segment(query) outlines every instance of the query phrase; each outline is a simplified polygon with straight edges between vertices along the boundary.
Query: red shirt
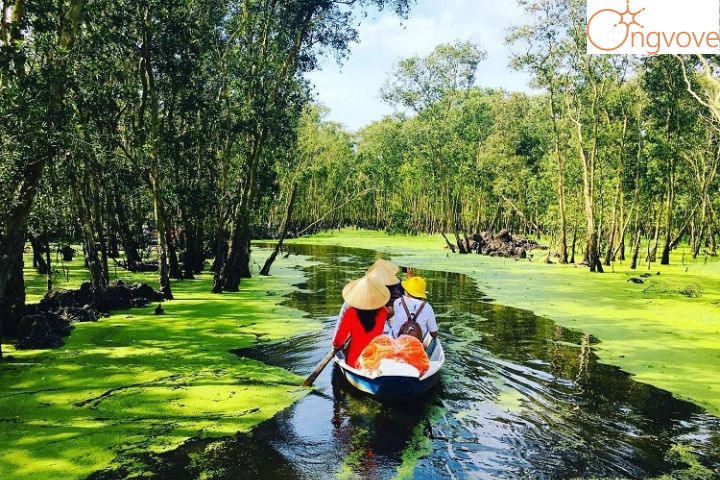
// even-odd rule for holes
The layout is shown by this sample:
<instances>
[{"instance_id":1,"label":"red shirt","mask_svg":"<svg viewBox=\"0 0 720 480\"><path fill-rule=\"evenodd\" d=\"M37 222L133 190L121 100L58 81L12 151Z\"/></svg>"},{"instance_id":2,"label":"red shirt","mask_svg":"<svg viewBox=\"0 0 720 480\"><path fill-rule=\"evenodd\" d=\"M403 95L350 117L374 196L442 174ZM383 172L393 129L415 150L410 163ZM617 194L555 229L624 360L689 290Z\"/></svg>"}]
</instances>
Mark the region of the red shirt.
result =
<instances>
[{"instance_id":1,"label":"red shirt","mask_svg":"<svg viewBox=\"0 0 720 480\"><path fill-rule=\"evenodd\" d=\"M343 316L333 342L334 348L342 348L349 335L351 339L349 346L345 352L346 358L346 362L349 366L354 367L358 358L364 349L375 337L379 336L383 333L388 314L388 310L384 307L378 310L375 319L375 325L371 331L367 332L361 323L358 312L355 308L350 307Z\"/></svg>"}]
</instances>

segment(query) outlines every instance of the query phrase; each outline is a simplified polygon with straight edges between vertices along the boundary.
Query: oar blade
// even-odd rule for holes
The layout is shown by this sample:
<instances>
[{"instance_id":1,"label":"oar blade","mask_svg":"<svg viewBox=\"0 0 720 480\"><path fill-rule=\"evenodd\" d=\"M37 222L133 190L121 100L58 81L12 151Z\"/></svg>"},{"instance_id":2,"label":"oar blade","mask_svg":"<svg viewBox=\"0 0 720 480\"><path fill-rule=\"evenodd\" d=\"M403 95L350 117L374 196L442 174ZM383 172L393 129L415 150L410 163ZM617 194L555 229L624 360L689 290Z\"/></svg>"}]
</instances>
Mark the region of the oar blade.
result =
<instances>
[{"instance_id":1,"label":"oar blade","mask_svg":"<svg viewBox=\"0 0 720 480\"><path fill-rule=\"evenodd\" d=\"M319 371L318 373L314 373L309 376L303 383L302 386L305 387L310 387L312 386L319 375Z\"/></svg>"}]
</instances>

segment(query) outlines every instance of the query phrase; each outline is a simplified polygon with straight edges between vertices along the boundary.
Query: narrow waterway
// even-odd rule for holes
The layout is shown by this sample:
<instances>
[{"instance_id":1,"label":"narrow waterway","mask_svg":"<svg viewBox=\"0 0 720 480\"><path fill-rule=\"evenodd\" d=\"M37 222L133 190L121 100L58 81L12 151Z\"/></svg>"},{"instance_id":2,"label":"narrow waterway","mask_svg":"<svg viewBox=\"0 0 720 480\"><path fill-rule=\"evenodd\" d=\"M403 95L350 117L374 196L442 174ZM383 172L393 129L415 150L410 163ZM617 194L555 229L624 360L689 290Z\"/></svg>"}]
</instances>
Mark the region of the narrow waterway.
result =
<instances>
[{"instance_id":1,"label":"narrow waterway","mask_svg":"<svg viewBox=\"0 0 720 480\"><path fill-rule=\"evenodd\" d=\"M598 363L593 351L594 337L560 327L532 313L491 303L468 276L453 273L421 271L428 280L431 302L439 318L441 336L448 358L439 387L426 398L409 405L384 404L357 393L329 366L318 380L317 390L250 433L219 441L193 441L162 457L162 464L152 468L158 478L344 478L386 479L404 475L413 478L575 478L579 477L644 478L670 472L674 467L665 458L673 444L690 445L707 466L720 467L720 421L692 404L674 399L669 393L635 381L619 369ZM368 251L338 247L289 246L289 253L309 256L318 263L307 269L308 280L286 302L324 325L322 332L236 352L242 356L250 357L306 375L327 351L345 283L361 275L377 255Z\"/></svg>"}]
</instances>

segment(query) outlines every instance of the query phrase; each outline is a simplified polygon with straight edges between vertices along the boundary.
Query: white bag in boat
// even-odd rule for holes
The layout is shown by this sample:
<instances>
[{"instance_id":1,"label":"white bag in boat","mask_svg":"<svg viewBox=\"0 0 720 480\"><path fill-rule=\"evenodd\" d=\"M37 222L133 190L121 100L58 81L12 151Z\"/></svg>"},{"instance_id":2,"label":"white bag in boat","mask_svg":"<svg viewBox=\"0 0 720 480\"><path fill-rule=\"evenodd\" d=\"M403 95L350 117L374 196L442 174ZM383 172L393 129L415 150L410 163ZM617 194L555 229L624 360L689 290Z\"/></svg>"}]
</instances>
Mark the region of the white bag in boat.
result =
<instances>
[{"instance_id":1,"label":"white bag in boat","mask_svg":"<svg viewBox=\"0 0 720 480\"><path fill-rule=\"evenodd\" d=\"M390 359L385 359L380 362L380 365L377 371L379 376L394 376L418 378L420 377L420 371L413 366L406 363Z\"/></svg>"}]
</instances>

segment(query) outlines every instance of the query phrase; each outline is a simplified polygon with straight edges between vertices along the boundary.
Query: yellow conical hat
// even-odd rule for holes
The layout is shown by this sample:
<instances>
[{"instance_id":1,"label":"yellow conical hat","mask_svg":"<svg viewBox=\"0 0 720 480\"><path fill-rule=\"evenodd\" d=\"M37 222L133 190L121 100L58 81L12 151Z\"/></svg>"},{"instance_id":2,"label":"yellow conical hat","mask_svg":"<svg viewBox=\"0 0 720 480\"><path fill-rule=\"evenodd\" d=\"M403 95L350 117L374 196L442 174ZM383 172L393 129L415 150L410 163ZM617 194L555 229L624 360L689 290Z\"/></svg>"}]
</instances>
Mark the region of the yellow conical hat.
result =
<instances>
[{"instance_id":1,"label":"yellow conical hat","mask_svg":"<svg viewBox=\"0 0 720 480\"><path fill-rule=\"evenodd\" d=\"M390 298L390 293L387 287L373 278L364 277L348 284L343 290L342 294L345 301L352 307L362 310L376 310L386 305Z\"/></svg>"}]
</instances>

